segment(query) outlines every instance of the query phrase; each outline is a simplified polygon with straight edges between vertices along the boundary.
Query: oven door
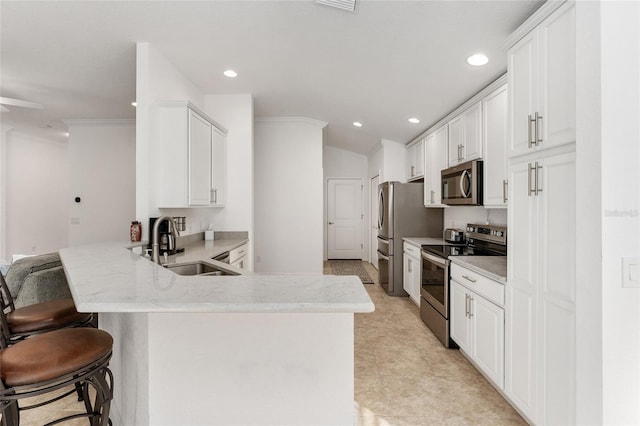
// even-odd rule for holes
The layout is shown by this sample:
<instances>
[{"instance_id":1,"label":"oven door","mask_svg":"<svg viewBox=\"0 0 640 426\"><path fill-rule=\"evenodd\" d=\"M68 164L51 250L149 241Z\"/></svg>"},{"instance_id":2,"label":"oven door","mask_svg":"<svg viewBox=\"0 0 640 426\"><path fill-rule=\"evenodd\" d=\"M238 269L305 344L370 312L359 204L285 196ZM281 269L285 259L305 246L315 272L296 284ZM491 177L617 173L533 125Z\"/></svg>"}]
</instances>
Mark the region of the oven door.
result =
<instances>
[{"instance_id":1,"label":"oven door","mask_svg":"<svg viewBox=\"0 0 640 426\"><path fill-rule=\"evenodd\" d=\"M449 280L449 260L433 255L422 250L421 296L445 318L448 318L448 302Z\"/></svg>"}]
</instances>

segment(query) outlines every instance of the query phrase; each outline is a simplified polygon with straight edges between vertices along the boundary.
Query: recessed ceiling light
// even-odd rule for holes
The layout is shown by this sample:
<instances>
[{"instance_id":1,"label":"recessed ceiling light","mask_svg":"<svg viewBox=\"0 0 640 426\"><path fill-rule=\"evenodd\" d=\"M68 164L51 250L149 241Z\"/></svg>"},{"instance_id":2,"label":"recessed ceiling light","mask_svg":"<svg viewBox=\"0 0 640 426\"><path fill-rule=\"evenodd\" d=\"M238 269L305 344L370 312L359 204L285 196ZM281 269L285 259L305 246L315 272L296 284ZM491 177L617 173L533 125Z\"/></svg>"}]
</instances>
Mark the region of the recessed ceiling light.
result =
<instances>
[{"instance_id":1,"label":"recessed ceiling light","mask_svg":"<svg viewBox=\"0 0 640 426\"><path fill-rule=\"evenodd\" d=\"M364 125L360 122L355 121L354 123L353 121L353 125L356 127L361 127Z\"/></svg>"},{"instance_id":2,"label":"recessed ceiling light","mask_svg":"<svg viewBox=\"0 0 640 426\"><path fill-rule=\"evenodd\" d=\"M467 63L474 66L481 66L487 64L489 60L487 56L483 54L479 53L471 56L467 58Z\"/></svg>"},{"instance_id":3,"label":"recessed ceiling light","mask_svg":"<svg viewBox=\"0 0 640 426\"><path fill-rule=\"evenodd\" d=\"M226 70L225 72L224 70L224 75L231 78L236 77L237 77L238 73L232 70Z\"/></svg>"},{"instance_id":4,"label":"recessed ceiling light","mask_svg":"<svg viewBox=\"0 0 640 426\"><path fill-rule=\"evenodd\" d=\"M135 107L137 107L137 102L132 102L131 105Z\"/></svg>"},{"instance_id":5,"label":"recessed ceiling light","mask_svg":"<svg viewBox=\"0 0 640 426\"><path fill-rule=\"evenodd\" d=\"M412 117L413 118L409 118L408 121L413 124L417 124L421 122L420 121L418 118Z\"/></svg>"}]
</instances>

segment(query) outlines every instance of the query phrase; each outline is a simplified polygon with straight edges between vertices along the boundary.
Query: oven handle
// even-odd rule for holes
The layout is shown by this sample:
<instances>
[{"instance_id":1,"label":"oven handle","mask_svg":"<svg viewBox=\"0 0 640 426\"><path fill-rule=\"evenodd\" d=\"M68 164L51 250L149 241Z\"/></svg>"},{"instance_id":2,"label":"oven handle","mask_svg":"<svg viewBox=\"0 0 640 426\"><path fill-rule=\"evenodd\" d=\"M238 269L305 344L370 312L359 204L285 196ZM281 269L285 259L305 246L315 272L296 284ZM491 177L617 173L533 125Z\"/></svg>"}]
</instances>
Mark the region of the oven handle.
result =
<instances>
[{"instance_id":1,"label":"oven handle","mask_svg":"<svg viewBox=\"0 0 640 426\"><path fill-rule=\"evenodd\" d=\"M448 259L444 259L440 257L432 255L426 252L422 251L422 258L426 259L426 260L444 267L447 267L449 263Z\"/></svg>"}]
</instances>

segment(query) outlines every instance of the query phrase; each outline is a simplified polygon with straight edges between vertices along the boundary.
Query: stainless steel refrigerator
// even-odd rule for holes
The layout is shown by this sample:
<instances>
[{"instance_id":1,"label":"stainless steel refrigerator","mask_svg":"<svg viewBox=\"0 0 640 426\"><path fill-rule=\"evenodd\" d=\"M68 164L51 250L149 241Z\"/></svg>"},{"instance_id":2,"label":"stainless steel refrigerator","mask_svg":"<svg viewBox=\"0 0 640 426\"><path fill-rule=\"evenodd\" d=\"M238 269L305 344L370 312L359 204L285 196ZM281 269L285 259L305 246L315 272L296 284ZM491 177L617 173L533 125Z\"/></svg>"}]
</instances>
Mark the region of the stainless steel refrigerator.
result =
<instances>
[{"instance_id":1,"label":"stainless steel refrigerator","mask_svg":"<svg viewBox=\"0 0 640 426\"><path fill-rule=\"evenodd\" d=\"M379 207L378 218L378 260L379 280L382 287L392 296L408 296L403 287L403 237L433 237L442 238L443 228L443 208L425 208L423 200L423 183L383 182L378 187L378 203Z\"/></svg>"}]
</instances>

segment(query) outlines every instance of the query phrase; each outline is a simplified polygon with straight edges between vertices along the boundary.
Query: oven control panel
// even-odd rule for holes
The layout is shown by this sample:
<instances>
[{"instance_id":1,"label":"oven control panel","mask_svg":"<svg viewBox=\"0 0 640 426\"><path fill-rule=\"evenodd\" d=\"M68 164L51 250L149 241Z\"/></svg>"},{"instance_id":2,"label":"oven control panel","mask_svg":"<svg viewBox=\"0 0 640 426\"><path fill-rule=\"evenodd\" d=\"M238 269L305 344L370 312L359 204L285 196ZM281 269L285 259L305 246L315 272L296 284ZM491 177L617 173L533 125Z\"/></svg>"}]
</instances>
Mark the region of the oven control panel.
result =
<instances>
[{"instance_id":1,"label":"oven control panel","mask_svg":"<svg viewBox=\"0 0 640 426\"><path fill-rule=\"evenodd\" d=\"M503 226L476 224L467 224L466 231L467 239L472 239L491 242L503 245L507 245L507 228Z\"/></svg>"}]
</instances>

